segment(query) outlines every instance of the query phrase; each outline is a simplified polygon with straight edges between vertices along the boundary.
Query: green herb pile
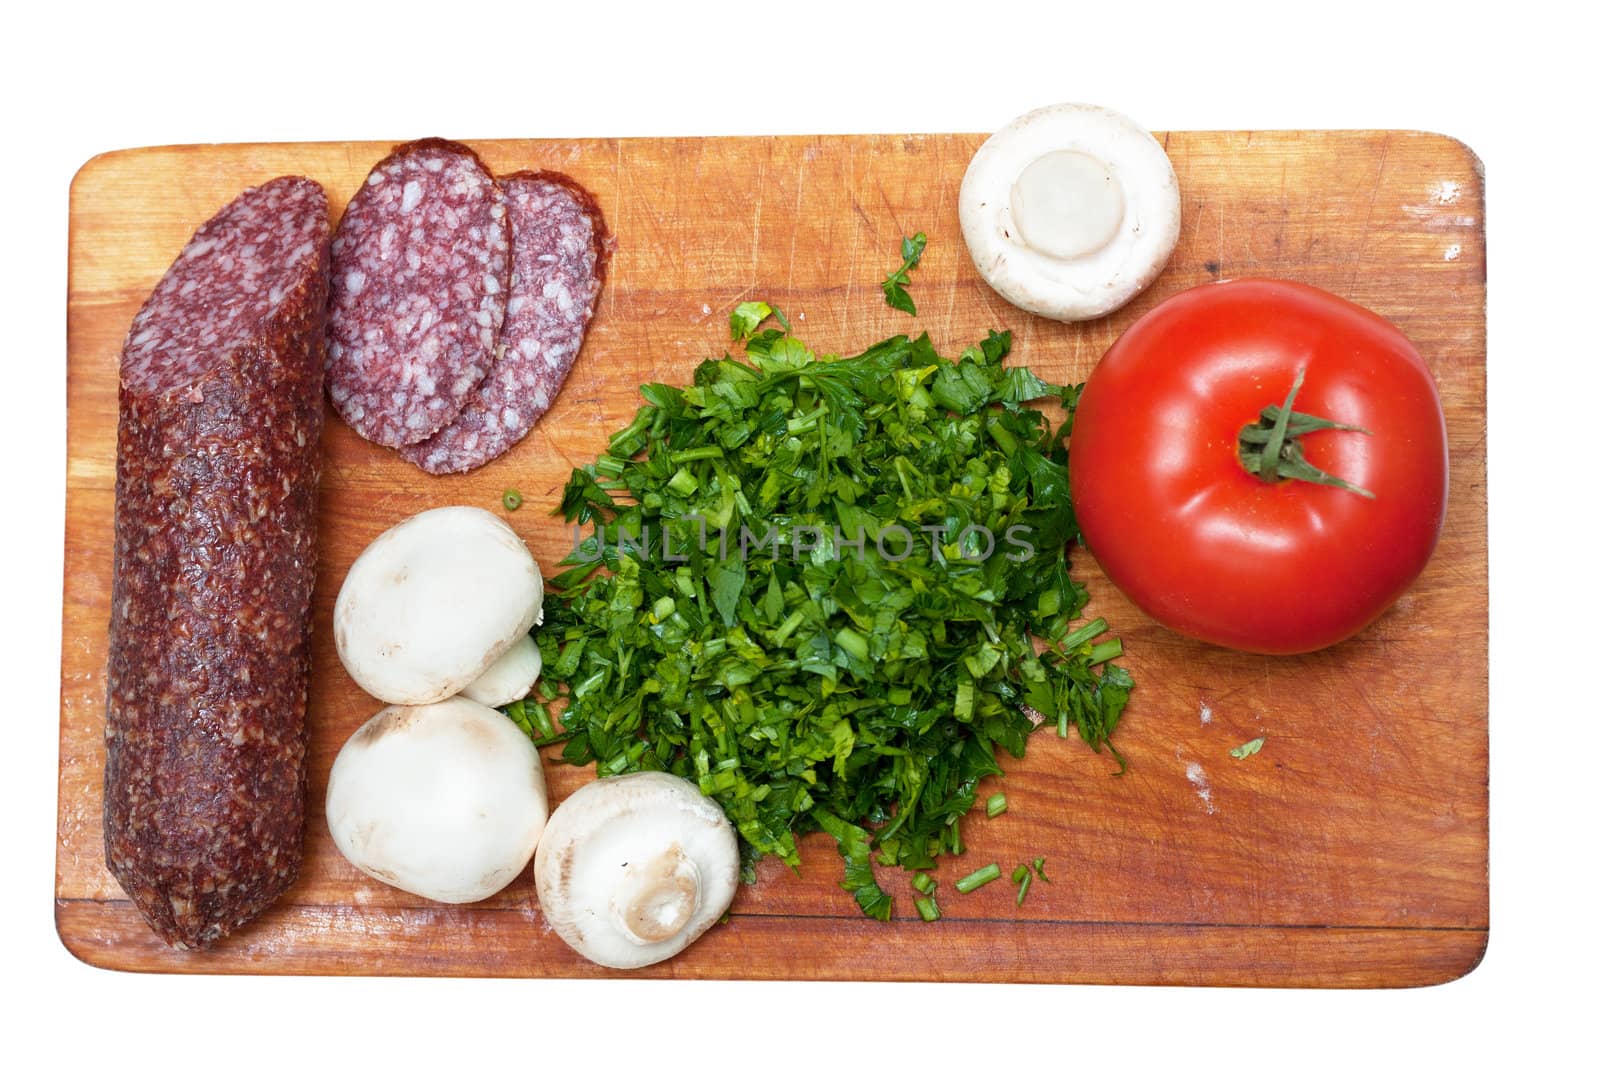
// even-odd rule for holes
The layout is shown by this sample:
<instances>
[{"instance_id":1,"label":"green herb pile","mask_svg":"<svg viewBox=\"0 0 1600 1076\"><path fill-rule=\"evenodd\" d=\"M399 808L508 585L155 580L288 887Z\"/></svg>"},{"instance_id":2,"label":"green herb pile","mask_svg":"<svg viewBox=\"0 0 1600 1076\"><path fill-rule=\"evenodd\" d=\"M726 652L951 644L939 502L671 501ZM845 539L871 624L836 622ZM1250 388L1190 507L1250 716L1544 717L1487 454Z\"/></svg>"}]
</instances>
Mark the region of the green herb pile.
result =
<instances>
[{"instance_id":1,"label":"green herb pile","mask_svg":"<svg viewBox=\"0 0 1600 1076\"><path fill-rule=\"evenodd\" d=\"M558 510L585 535L553 587L540 637L548 681L561 684L563 733L555 732L546 704L559 696L550 689L511 708L512 715L542 741L564 740L564 761L596 764L601 776L654 768L687 777L720 803L743 839L747 880L755 858L770 854L797 868L796 836L821 829L838 841L846 887L869 916L888 919L892 901L874 880L875 864L924 872L943 854L963 851L961 821L974 806L979 779L1001 773L996 748L1020 758L1037 723L1075 729L1095 751L1108 744L1133 685L1100 621L1073 628L1087 594L1068 574L1066 545L1078 535L1068 493L1065 439L1078 392L1004 365L1010 333L993 333L952 360L938 355L927 337L893 336L850 358L814 354L765 303L744 303L730 319L747 361L726 357L701 364L690 387L643 386L644 405L596 463L573 472ZM1057 431L1028 402L1047 397L1064 404L1068 417Z\"/></svg>"}]
</instances>

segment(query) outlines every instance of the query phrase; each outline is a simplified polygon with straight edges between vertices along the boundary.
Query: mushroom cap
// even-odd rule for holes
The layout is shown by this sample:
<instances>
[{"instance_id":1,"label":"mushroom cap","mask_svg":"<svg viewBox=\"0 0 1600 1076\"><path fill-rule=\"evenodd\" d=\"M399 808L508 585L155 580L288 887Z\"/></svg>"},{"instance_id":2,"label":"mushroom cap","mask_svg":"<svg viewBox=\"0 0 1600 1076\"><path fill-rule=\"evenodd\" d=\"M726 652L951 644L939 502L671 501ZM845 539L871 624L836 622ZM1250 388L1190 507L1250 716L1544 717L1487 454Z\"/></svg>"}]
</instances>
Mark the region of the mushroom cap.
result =
<instances>
[{"instance_id":1,"label":"mushroom cap","mask_svg":"<svg viewBox=\"0 0 1600 1076\"><path fill-rule=\"evenodd\" d=\"M964 176L958 202L963 236L979 273L1001 296L1024 310L1057 320L1074 321L1096 318L1119 308L1145 288L1163 269L1177 243L1182 208L1175 173L1160 143L1127 117L1096 105L1060 104L1031 111L995 133L976 152ZM1071 222L1071 232L1062 235L1062 222Z\"/></svg>"},{"instance_id":2,"label":"mushroom cap","mask_svg":"<svg viewBox=\"0 0 1600 1076\"><path fill-rule=\"evenodd\" d=\"M531 860L548 818L547 793L539 756L529 739L502 713L460 697L422 706L392 706L379 712L356 731L339 751L330 774L325 807L328 825L340 853L363 873L402 890L443 903L465 903L486 899L513 881Z\"/></svg>"},{"instance_id":3,"label":"mushroom cap","mask_svg":"<svg viewBox=\"0 0 1600 1076\"><path fill-rule=\"evenodd\" d=\"M595 780L577 790L552 813L535 858L535 878L540 904L547 921L564 941L591 961L612 968L637 968L662 961L680 952L720 918L730 904L738 884L739 858L736 834L720 807L689 781L666 773L647 771Z\"/></svg>"},{"instance_id":4,"label":"mushroom cap","mask_svg":"<svg viewBox=\"0 0 1600 1076\"><path fill-rule=\"evenodd\" d=\"M538 645L531 636L525 634L517 639L484 673L461 690L461 695L490 707L499 707L524 698L528 695L542 670L542 655Z\"/></svg>"},{"instance_id":5,"label":"mushroom cap","mask_svg":"<svg viewBox=\"0 0 1600 1076\"><path fill-rule=\"evenodd\" d=\"M342 663L362 688L382 701L398 704L425 704L447 698L474 681L531 628L542 607L543 585L537 564L516 532L494 515L476 507L452 506L422 512L389 529L372 542L352 564L341 587L334 610L334 638Z\"/></svg>"}]
</instances>

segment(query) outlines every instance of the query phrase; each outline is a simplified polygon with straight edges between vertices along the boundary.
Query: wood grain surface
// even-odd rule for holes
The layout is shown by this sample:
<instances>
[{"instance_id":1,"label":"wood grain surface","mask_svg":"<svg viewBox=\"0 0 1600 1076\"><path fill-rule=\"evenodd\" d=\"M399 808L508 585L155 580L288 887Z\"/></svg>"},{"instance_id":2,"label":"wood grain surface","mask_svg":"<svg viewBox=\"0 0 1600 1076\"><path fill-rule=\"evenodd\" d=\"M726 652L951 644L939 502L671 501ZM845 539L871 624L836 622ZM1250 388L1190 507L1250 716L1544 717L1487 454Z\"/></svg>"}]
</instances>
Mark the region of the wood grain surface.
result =
<instances>
[{"instance_id":1,"label":"wood grain surface","mask_svg":"<svg viewBox=\"0 0 1600 1076\"><path fill-rule=\"evenodd\" d=\"M1473 969L1487 945L1487 602L1483 182L1477 159L1458 141L1407 132L1173 133L1163 138L1184 190L1182 239L1166 272L1125 310L1086 326L1051 323L1011 309L978 279L960 239L956 205L963 170L981 135L473 142L494 169L560 168L593 190L620 242L590 337L557 405L517 450L471 475L431 478L328 418L323 481L306 858L299 882L263 917L206 953L169 951L147 929L104 866L100 818L118 356L130 318L194 229L244 187L289 172L321 180L337 211L390 143L189 146L112 152L87 162L72 184L68 334L68 438L56 921L66 948L92 965L141 971L345 974L947 980L1405 987L1447 981ZM328 630L334 597L350 561L379 532L420 509L459 502L501 511L551 574L573 537L550 512L571 466L590 460L633 414L641 381L686 382L699 359L724 351L731 305L760 297L782 306L817 350L849 352L894 332L926 330L947 355L998 327L1016 331L1013 359L1056 381L1081 381L1120 331L1160 299L1206 280L1255 275L1291 277L1335 291L1396 321L1428 359L1445 403L1453 474L1443 540L1421 580L1384 618L1350 642L1307 657L1251 657L1184 640L1149 622L1108 585L1086 554L1074 558L1139 683L1117 739L1132 768L1119 779L1109 758L1044 732L1001 781L1011 810L963 828L970 850L939 870L942 922L918 921L901 871L880 872L895 898L895 921L881 925L858 914L827 837L807 839L798 876L770 859L737 897L729 920L675 960L634 973L610 973L580 960L545 925L534 897L531 869L500 895L472 907L439 906L368 880L338 856L320 812L328 771L343 739L379 707L342 672ZM931 241L911 287L922 315L915 322L885 306L876 283L898 264L899 237L923 229ZM1006 881L960 897L949 883L990 860L1006 869L1043 854L1053 884L1035 884L1020 910ZM592 777L546 756L554 801ZM1264 734L1261 753L1239 761L1228 750ZM527 497L515 514L498 507L506 486Z\"/></svg>"}]
</instances>

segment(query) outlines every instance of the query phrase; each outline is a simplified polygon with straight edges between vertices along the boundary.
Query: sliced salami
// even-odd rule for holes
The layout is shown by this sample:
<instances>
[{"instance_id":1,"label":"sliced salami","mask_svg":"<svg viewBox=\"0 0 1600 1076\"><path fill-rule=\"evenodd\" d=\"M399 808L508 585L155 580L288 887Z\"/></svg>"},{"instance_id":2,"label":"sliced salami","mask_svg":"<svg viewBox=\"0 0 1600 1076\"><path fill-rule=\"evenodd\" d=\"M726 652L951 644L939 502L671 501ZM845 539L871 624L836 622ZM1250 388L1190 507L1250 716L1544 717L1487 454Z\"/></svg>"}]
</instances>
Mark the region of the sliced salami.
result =
<instances>
[{"instance_id":1,"label":"sliced salami","mask_svg":"<svg viewBox=\"0 0 1600 1076\"><path fill-rule=\"evenodd\" d=\"M329 206L321 187L309 179L287 176L246 191L198 230L134 319L121 359L104 785L104 828L107 866L153 929L171 945L202 948L255 916L294 881L300 864L306 778L306 709L324 370L324 326L328 287Z\"/></svg>"},{"instance_id":2,"label":"sliced salami","mask_svg":"<svg viewBox=\"0 0 1600 1076\"><path fill-rule=\"evenodd\" d=\"M425 440L452 422L493 364L495 342L505 316L510 267L504 192L470 148L445 140L429 139L402 145L377 165L348 205L333 239L327 356L329 393L338 414L365 439L396 448Z\"/></svg>"},{"instance_id":3,"label":"sliced salami","mask_svg":"<svg viewBox=\"0 0 1600 1076\"><path fill-rule=\"evenodd\" d=\"M553 403L579 352L603 282L610 242L602 214L591 196L571 178L555 172L519 173L500 179L507 198L512 244L513 270L506 316L500 336L499 358L453 422L430 438L401 450L404 457L431 474L467 472L496 458L521 440Z\"/></svg>"}]
</instances>

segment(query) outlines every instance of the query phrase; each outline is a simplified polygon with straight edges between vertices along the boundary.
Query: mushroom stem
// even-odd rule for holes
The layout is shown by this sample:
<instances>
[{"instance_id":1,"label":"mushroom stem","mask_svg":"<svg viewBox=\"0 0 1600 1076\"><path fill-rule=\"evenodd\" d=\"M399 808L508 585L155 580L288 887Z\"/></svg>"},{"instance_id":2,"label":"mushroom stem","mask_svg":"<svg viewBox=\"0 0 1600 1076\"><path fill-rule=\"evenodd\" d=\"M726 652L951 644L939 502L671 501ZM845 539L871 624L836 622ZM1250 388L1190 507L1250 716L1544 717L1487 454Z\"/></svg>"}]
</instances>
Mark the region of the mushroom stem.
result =
<instances>
[{"instance_id":1,"label":"mushroom stem","mask_svg":"<svg viewBox=\"0 0 1600 1076\"><path fill-rule=\"evenodd\" d=\"M697 865L675 841L664 851L650 860L626 865L612 905L613 920L619 928L642 944L653 944L671 938L684 929L699 907L700 875Z\"/></svg>"},{"instance_id":2,"label":"mushroom stem","mask_svg":"<svg viewBox=\"0 0 1600 1076\"><path fill-rule=\"evenodd\" d=\"M1025 243L1048 256L1068 262L1103 250L1121 230L1125 214L1124 189L1114 170L1094 156L1074 150L1059 150L1043 154L1027 165L1012 186L1010 200L1012 215Z\"/></svg>"}]
</instances>

